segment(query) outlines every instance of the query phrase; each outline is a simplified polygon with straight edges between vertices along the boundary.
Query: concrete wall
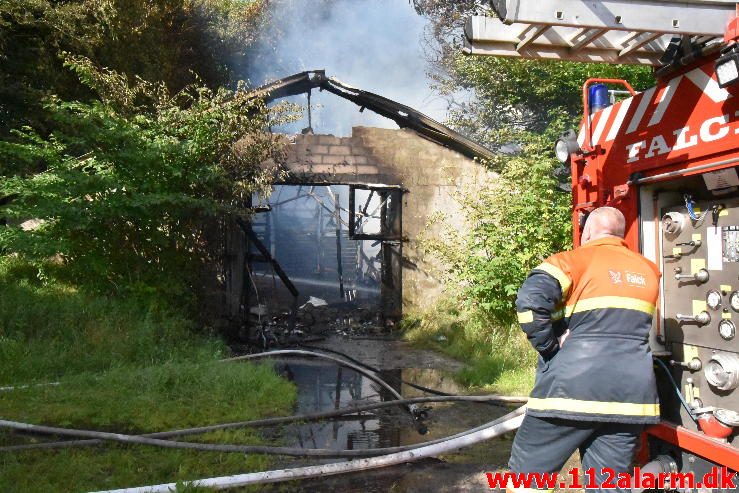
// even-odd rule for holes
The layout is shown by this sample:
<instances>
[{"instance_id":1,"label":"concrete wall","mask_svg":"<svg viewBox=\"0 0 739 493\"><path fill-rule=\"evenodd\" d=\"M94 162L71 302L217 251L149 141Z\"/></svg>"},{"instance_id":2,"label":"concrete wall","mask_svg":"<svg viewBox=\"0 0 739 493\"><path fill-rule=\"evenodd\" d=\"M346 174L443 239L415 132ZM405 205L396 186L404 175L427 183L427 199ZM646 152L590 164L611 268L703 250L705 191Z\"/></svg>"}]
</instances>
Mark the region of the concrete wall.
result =
<instances>
[{"instance_id":1,"label":"concrete wall","mask_svg":"<svg viewBox=\"0 0 739 493\"><path fill-rule=\"evenodd\" d=\"M289 135L285 165L289 173L283 183L377 184L400 185L407 190L403 197L403 235L409 240L403 244L403 308L426 307L432 304L441 291L435 259L425 258L418 245L419 234L432 231L427 229L428 220L435 213L444 213L455 227L463 227L463 218L459 205L454 196L459 193L474 193L475 189L487 186L496 177L473 160L421 137L411 130L398 130L361 127L354 127L352 137L339 138L329 135Z\"/></svg>"}]
</instances>

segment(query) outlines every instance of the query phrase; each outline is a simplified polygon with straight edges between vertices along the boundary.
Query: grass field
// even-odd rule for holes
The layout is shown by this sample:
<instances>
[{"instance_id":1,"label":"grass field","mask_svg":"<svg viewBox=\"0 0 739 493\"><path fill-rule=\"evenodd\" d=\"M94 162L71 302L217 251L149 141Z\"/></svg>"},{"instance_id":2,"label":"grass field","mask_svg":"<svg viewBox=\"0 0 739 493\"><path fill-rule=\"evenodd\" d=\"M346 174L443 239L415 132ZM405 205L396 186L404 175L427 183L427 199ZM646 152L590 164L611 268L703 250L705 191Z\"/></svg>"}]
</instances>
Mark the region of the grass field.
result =
<instances>
[{"instance_id":1,"label":"grass field","mask_svg":"<svg viewBox=\"0 0 739 493\"><path fill-rule=\"evenodd\" d=\"M226 346L216 338L196 331L193 323L185 316L174 311L154 308L147 301L108 297L84 292L71 285L53 281L41 282L22 264L10 262L0 262L0 386L54 380L69 374L92 371L101 371L122 366L144 366L177 360L198 361L209 361L225 353Z\"/></svg>"},{"instance_id":2,"label":"grass field","mask_svg":"<svg viewBox=\"0 0 739 493\"><path fill-rule=\"evenodd\" d=\"M217 361L227 354L227 348L217 337L197 332L190 320L176 313L156 308L145 302L89 294L57 282L40 282L0 264L0 386L21 386L15 390L0 391L0 417L4 419L46 425L135 434L290 414L295 398L294 385L276 375L270 367L238 362L222 363ZM0 492L51 492L86 491L136 486L267 469L270 461L266 456L163 449L140 445L104 444L90 447L0 453ZM186 437L182 440L257 445L264 442L257 431L246 429ZM0 430L0 446L31 443L48 439ZM57 385L36 385L53 381Z\"/></svg>"},{"instance_id":3,"label":"grass field","mask_svg":"<svg viewBox=\"0 0 739 493\"><path fill-rule=\"evenodd\" d=\"M137 370L119 368L96 374L82 374L63 378L58 386L40 386L0 393L0 408L4 419L58 426L135 434L251 419L278 414L289 414L294 398L292 385L278 377L268 367L235 362L203 364L180 363L159 365ZM0 453L0 491L11 492L85 491L169 482L266 469L269 461L265 456L162 449L143 445L103 444L91 447ZM245 430L223 431L181 438L187 441L240 444L263 443L257 431ZM48 440L17 435L7 431L0 434L0 446Z\"/></svg>"}]
</instances>

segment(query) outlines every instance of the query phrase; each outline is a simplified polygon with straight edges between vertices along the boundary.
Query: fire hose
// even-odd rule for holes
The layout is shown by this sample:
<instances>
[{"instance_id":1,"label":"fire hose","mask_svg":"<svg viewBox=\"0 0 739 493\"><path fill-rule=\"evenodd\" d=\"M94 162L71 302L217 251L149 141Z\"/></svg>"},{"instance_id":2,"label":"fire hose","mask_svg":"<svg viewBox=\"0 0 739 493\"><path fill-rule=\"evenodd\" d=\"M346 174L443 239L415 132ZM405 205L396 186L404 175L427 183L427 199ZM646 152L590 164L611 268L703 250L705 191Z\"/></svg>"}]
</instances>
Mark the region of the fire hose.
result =
<instances>
[{"instance_id":1,"label":"fire hose","mask_svg":"<svg viewBox=\"0 0 739 493\"><path fill-rule=\"evenodd\" d=\"M251 354L229 358L220 361L226 362L257 359L261 358L279 356L303 356L320 358L330 360L355 371L368 378L384 388L398 400L402 400L402 396L393 388L388 384L378 377L360 366L343 359L327 354L312 351L291 349L280 350Z\"/></svg>"},{"instance_id":2,"label":"fire hose","mask_svg":"<svg viewBox=\"0 0 739 493\"><path fill-rule=\"evenodd\" d=\"M94 445L106 440L120 441L173 448L181 448L227 452L260 453L299 456L318 456L331 457L368 456L397 451L401 448L390 448L374 453L370 451L349 451L345 455L334 449L300 449L280 447L234 445L216 445L162 440L158 439L176 437L244 427L268 426L297 421L316 420L339 416L386 407L399 406L406 406L416 421L423 418L424 411L416 407L416 403L431 402L468 401L500 405L526 402L526 398L489 395L485 396L457 396L423 397L404 399L383 380L356 365L364 366L373 371L379 371L358 361L355 365L333 356L312 351L292 350L282 350L255 354L220 360L224 362L283 355L294 356L306 356L324 358L350 368L380 384L396 396L395 400L359 406L351 406L343 409L312 413L301 415L212 425L187 429L150 433L137 436L114 433L104 433L88 430L71 430L60 428L46 427L9 421L4 422L6 427L38 433L47 433L87 439L39 443L0 447L0 452L11 452L35 449L48 449Z\"/></svg>"},{"instance_id":3,"label":"fire hose","mask_svg":"<svg viewBox=\"0 0 739 493\"><path fill-rule=\"evenodd\" d=\"M363 405L349 406L343 409L318 412L292 416L270 418L248 421L218 424L186 429L143 434L138 436L146 438L169 438L206 433L221 430L236 429L246 427L270 426L299 421L313 421L399 405L432 402L455 402L463 401L467 402L488 403L492 402L513 404L526 402L527 398L489 395L479 396L450 396L422 397L407 399L400 401L385 401ZM12 452L35 449L45 449L95 445L107 440L119 441L114 438L128 435L110 434L106 436L95 431L81 430L70 430L63 428L41 427L34 425L9 421L0 422L0 427L4 426L28 432L83 437L88 439L62 441L0 447L0 452ZM303 456L312 454L303 452L316 449L296 449L261 447L258 453L269 453L280 454L280 450L292 452L288 455ZM379 455L370 450L364 455ZM246 450L221 450L243 452ZM339 454L338 457L346 457L346 454ZM142 443L152 445L159 445L156 443ZM123 439L127 442L136 443L127 439ZM334 448L329 451L338 452ZM383 448L380 452L387 451ZM80 434L73 433L79 431Z\"/></svg>"},{"instance_id":4,"label":"fire hose","mask_svg":"<svg viewBox=\"0 0 739 493\"><path fill-rule=\"evenodd\" d=\"M320 358L332 361L340 365L351 369L373 381L389 392L395 399L399 401L403 400L402 396L391 386L373 373L349 361L327 354L312 351L291 349L285 350L278 350L240 356L220 360L224 362L258 359L261 358L277 356L300 356ZM420 416L418 407L414 404L409 404L405 406L407 410L420 427L421 426L418 422ZM425 432L418 429L421 434Z\"/></svg>"},{"instance_id":5,"label":"fire hose","mask_svg":"<svg viewBox=\"0 0 739 493\"><path fill-rule=\"evenodd\" d=\"M156 446L166 448L185 449L212 452L243 453L253 453L305 457L371 457L389 453L401 452L420 446L431 445L474 432L485 428L489 423L451 436L413 445L368 449L314 449L251 445L216 444L193 442L183 442L167 440L145 436L55 427L4 420L0 420L0 427L33 433L90 438L95 438L102 440L134 444Z\"/></svg>"},{"instance_id":6,"label":"fire hose","mask_svg":"<svg viewBox=\"0 0 739 493\"><path fill-rule=\"evenodd\" d=\"M369 470L405 463L450 452L497 437L520 427L525 411L525 405L500 418L485 425L476 431L466 433L460 436L446 438L437 443L418 446L405 451L374 457L336 463L258 472L196 480L185 482L185 486L218 489L232 488L258 484L272 483ZM95 493L169 493L178 487L178 483L163 484L113 490L100 491Z\"/></svg>"},{"instance_id":7,"label":"fire hose","mask_svg":"<svg viewBox=\"0 0 739 493\"><path fill-rule=\"evenodd\" d=\"M294 420L301 417L272 418L247 422L217 425L138 436L82 430L73 430L0 420L0 426L32 432L90 438L90 440L81 440L24 446L6 447L1 450L29 448L52 448L69 443L79 445L98 443L102 440L108 440L165 447L227 452L260 453L299 456L338 457L365 457L355 461L262 472L194 481L188 484L219 489L245 485L284 481L384 467L443 453L486 440L518 428L523 417L525 405L503 417L479 427L447 437L415 445L362 450L300 449L286 447L210 444L163 440L155 437L177 436L250 425L254 426L273 424L268 422ZM231 358L222 361L233 361L272 356L288 355L318 357L331 360L354 370L379 384L395 396L397 400L302 416L310 418L316 418L353 413L372 408L404 405L416 419L419 413L414 403L425 402L463 400L479 402L520 402L520 398L509 398L497 396L449 396L409 399L402 399L399 393L377 376L369 374L367 370L339 358L316 352L297 350L283 350ZM170 491L174 484L119 490L135 492L154 491Z\"/></svg>"}]
</instances>

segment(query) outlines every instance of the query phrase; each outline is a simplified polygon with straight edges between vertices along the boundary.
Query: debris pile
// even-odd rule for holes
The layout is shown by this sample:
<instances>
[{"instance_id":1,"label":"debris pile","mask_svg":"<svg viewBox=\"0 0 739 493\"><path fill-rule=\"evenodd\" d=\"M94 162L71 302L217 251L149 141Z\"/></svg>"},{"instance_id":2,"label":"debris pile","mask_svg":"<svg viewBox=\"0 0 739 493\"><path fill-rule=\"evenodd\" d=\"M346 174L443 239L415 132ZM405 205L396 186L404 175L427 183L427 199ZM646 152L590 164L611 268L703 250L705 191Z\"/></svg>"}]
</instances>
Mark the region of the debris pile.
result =
<instances>
[{"instance_id":1,"label":"debris pile","mask_svg":"<svg viewBox=\"0 0 739 493\"><path fill-rule=\"evenodd\" d=\"M291 330L291 314L288 310L278 313L266 314L263 307L251 310L253 319L252 343L266 348L317 340L330 335L355 336L376 336L390 333L395 325L393 321L384 319L376 305L371 303L364 305L356 301L329 303L320 298L310 297L309 301L298 308L295 320L295 328Z\"/></svg>"}]
</instances>

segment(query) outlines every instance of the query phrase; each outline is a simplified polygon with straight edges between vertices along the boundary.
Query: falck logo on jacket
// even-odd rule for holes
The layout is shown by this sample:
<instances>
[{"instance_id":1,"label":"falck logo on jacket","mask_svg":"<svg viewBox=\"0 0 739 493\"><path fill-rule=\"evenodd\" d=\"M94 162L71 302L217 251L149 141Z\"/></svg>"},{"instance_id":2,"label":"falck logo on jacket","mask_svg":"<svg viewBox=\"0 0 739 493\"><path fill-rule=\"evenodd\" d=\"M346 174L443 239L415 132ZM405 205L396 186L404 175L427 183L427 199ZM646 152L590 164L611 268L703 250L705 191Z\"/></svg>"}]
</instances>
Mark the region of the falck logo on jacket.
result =
<instances>
[{"instance_id":1,"label":"falck logo on jacket","mask_svg":"<svg viewBox=\"0 0 739 493\"><path fill-rule=\"evenodd\" d=\"M608 272L610 277L613 284L618 284L622 283L622 274L620 271L616 271L612 270L609 269Z\"/></svg>"},{"instance_id":2,"label":"falck logo on jacket","mask_svg":"<svg viewBox=\"0 0 739 493\"><path fill-rule=\"evenodd\" d=\"M626 271L626 279L628 284L632 286L641 287L646 287L647 283L645 274Z\"/></svg>"}]
</instances>

